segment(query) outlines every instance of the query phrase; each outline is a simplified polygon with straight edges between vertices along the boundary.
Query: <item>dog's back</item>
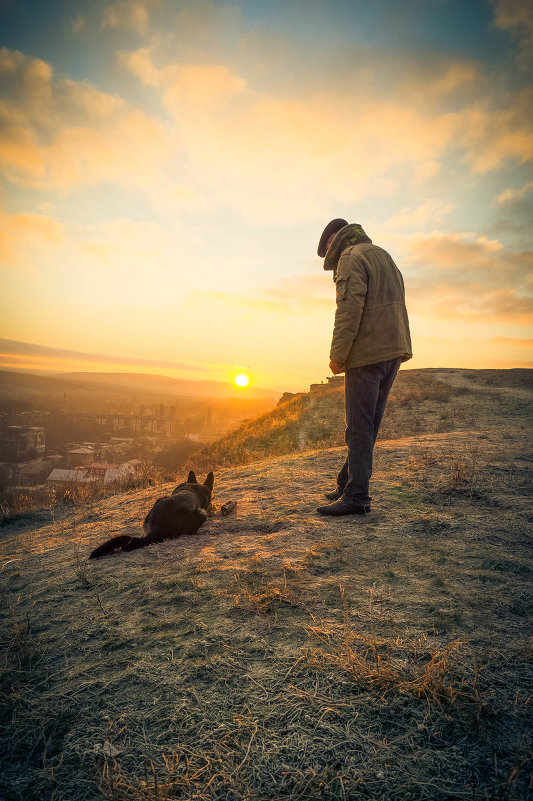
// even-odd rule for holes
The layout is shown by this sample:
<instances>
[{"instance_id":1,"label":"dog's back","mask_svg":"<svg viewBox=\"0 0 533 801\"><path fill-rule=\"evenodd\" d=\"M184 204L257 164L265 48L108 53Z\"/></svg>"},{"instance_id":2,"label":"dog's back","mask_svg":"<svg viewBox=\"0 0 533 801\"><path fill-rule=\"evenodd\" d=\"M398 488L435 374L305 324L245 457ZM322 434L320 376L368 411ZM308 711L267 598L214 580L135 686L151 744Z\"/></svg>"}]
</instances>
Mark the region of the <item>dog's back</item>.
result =
<instances>
[{"instance_id":1,"label":"dog's back","mask_svg":"<svg viewBox=\"0 0 533 801\"><path fill-rule=\"evenodd\" d=\"M206 521L211 500L214 479L212 471L208 475L206 481L201 485L197 483L195 474L191 470L187 481L177 486L171 496L161 498L156 501L143 522L145 537L140 538L121 535L110 540L92 552L89 558L99 558L117 550L134 550L159 541L195 534L202 525Z\"/></svg>"},{"instance_id":2,"label":"dog's back","mask_svg":"<svg viewBox=\"0 0 533 801\"><path fill-rule=\"evenodd\" d=\"M208 510L211 500L213 481L213 473L209 474L205 483L201 485L197 483L195 474L191 470L187 481L177 486L169 497L158 499L144 520L143 527L147 538L153 541L160 541L164 539L195 534L208 517Z\"/></svg>"},{"instance_id":3,"label":"dog's back","mask_svg":"<svg viewBox=\"0 0 533 801\"><path fill-rule=\"evenodd\" d=\"M148 513L143 523L143 527L146 536L155 541L196 533L197 529L207 520L207 510L201 507L195 494L185 491L178 494L159 499Z\"/></svg>"}]
</instances>

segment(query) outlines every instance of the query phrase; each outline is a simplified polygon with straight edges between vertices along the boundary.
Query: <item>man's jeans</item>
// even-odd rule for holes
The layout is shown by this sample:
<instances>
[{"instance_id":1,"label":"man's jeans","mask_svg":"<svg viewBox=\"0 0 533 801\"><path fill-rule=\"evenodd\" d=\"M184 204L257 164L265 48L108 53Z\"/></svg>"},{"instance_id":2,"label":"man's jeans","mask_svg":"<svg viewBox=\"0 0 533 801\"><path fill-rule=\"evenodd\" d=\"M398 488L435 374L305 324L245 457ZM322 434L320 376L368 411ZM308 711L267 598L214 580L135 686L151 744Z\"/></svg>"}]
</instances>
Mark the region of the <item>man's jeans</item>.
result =
<instances>
[{"instance_id":1,"label":"man's jeans","mask_svg":"<svg viewBox=\"0 0 533 801\"><path fill-rule=\"evenodd\" d=\"M372 472L373 450L385 408L387 398L401 363L401 357L388 361L345 370L345 403L346 425L345 441L348 448L348 456L337 478L338 487L343 489L343 498L349 503L355 505L369 505L372 499L369 495L369 483Z\"/></svg>"}]
</instances>

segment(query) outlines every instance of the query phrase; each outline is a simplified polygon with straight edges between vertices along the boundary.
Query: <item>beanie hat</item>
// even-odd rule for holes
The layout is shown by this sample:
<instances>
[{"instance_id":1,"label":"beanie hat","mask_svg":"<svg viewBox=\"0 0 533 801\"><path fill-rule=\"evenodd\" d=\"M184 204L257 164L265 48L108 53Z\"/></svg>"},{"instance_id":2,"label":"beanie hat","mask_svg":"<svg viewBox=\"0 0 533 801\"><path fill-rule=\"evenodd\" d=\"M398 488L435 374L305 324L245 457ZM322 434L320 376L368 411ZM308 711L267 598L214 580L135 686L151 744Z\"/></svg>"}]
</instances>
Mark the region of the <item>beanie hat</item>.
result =
<instances>
[{"instance_id":1,"label":"beanie hat","mask_svg":"<svg viewBox=\"0 0 533 801\"><path fill-rule=\"evenodd\" d=\"M347 221L341 218L337 218L329 222L322 233L319 243L317 252L319 257L323 258L326 254L328 240L332 235L337 233L340 229L348 225Z\"/></svg>"}]
</instances>

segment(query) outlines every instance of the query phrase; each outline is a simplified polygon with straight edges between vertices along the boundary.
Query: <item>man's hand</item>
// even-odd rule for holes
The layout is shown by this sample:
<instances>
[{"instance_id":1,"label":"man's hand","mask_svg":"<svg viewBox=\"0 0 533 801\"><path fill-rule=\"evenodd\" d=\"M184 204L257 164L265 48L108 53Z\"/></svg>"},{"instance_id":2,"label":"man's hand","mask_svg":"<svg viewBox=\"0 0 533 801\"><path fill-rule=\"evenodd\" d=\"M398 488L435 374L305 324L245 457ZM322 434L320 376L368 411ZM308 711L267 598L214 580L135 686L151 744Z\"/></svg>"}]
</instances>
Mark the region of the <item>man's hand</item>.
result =
<instances>
[{"instance_id":1,"label":"man's hand","mask_svg":"<svg viewBox=\"0 0 533 801\"><path fill-rule=\"evenodd\" d=\"M331 360L329 364L330 369L334 375L344 372L344 366L332 360Z\"/></svg>"}]
</instances>

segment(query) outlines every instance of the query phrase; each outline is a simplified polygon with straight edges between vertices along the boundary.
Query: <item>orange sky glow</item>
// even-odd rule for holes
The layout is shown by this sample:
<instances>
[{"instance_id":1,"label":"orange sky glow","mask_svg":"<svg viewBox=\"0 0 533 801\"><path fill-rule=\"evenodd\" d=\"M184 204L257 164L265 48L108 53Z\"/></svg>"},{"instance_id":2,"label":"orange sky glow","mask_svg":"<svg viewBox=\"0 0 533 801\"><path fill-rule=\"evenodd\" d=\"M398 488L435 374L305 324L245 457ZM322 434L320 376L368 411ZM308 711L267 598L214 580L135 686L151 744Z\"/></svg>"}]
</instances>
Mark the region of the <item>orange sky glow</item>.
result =
<instances>
[{"instance_id":1,"label":"orange sky glow","mask_svg":"<svg viewBox=\"0 0 533 801\"><path fill-rule=\"evenodd\" d=\"M532 367L533 250L531 228L533 205L533 1L493 0L471 4L451 0L435 3L340 0L283 3L165 0L58 2L44 11L42 4L25 0L3 6L0 54L0 267L2 271L0 368L52 373L75 371L146 372L181 378L232 381L244 364L254 386L294 392L328 376L329 349L335 306L334 285L315 252L321 231L333 216L360 223L374 242L390 251L403 273L415 356L405 367Z\"/></svg>"}]
</instances>

